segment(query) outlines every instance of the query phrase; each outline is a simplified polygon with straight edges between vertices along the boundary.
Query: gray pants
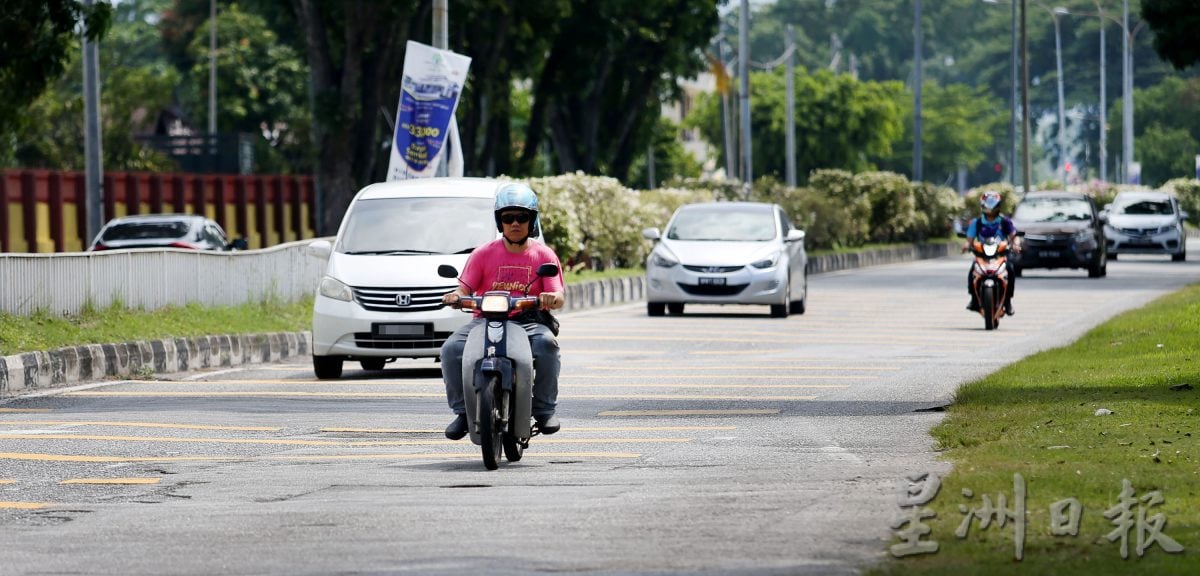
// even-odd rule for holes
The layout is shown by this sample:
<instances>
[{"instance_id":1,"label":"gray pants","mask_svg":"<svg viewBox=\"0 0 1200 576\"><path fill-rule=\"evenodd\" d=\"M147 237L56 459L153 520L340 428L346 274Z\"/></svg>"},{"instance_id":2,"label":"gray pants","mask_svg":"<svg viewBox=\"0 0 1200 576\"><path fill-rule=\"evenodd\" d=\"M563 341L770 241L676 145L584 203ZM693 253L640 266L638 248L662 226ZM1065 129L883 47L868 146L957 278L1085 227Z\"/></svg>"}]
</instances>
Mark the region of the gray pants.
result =
<instances>
[{"instance_id":1,"label":"gray pants","mask_svg":"<svg viewBox=\"0 0 1200 576\"><path fill-rule=\"evenodd\" d=\"M536 417L551 415L555 413L560 367L559 345L556 338L547 326L536 323L523 323L522 326L529 336L534 368L532 414ZM462 379L462 362L463 352L470 330L486 321L478 317L460 328L448 338L441 350L441 366L449 406L455 414L465 414L464 391Z\"/></svg>"}]
</instances>

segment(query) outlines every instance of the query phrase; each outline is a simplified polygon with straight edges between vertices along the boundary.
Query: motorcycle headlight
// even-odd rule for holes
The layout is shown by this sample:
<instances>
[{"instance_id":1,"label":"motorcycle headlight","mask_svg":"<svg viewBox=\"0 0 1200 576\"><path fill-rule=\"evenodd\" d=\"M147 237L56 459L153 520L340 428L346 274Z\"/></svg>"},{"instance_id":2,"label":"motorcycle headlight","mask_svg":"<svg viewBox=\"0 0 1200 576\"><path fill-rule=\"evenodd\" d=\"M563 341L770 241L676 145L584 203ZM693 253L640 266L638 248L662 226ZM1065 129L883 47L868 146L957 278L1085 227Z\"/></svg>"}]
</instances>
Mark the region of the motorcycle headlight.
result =
<instances>
[{"instance_id":1,"label":"motorcycle headlight","mask_svg":"<svg viewBox=\"0 0 1200 576\"><path fill-rule=\"evenodd\" d=\"M505 295L485 295L482 300L480 308L484 313L492 313L507 312L509 305L509 297Z\"/></svg>"},{"instance_id":2,"label":"motorcycle headlight","mask_svg":"<svg viewBox=\"0 0 1200 576\"><path fill-rule=\"evenodd\" d=\"M777 252L766 258L751 263L751 266L760 269L767 269L776 266L780 258L780 253Z\"/></svg>"},{"instance_id":3,"label":"motorcycle headlight","mask_svg":"<svg viewBox=\"0 0 1200 576\"><path fill-rule=\"evenodd\" d=\"M678 264L678 261L659 251L655 251L652 255L651 262L654 266L665 268L669 268Z\"/></svg>"},{"instance_id":4,"label":"motorcycle headlight","mask_svg":"<svg viewBox=\"0 0 1200 576\"><path fill-rule=\"evenodd\" d=\"M345 284L329 276L324 276L319 285L319 293L323 296L337 300L349 302L353 300L353 294L351 289Z\"/></svg>"}]
</instances>

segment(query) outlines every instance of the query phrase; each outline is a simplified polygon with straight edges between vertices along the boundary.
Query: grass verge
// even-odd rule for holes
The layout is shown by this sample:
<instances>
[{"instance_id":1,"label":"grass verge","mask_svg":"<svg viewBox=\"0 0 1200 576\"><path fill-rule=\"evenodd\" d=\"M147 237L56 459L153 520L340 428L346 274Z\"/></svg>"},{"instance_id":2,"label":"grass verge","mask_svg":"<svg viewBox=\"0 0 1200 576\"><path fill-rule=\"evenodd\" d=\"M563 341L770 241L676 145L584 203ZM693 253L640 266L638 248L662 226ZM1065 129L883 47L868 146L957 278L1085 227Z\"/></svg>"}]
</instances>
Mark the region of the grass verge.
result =
<instances>
[{"instance_id":1,"label":"grass verge","mask_svg":"<svg viewBox=\"0 0 1200 576\"><path fill-rule=\"evenodd\" d=\"M940 492L926 506L937 515L924 521L932 531L922 539L939 542L938 552L887 559L872 574L1090 574L1200 574L1200 313L1200 286L1192 286L1102 324L1071 345L1032 356L960 389L946 419L931 432L954 470L942 479ZM960 504L972 511L981 508L986 493L994 506L1002 493L1010 510L1014 508L1014 474L1020 474L1025 482L1027 516L1022 562L1015 561L1015 525L1011 520L1001 527L994 521L983 531L976 519L963 539L954 534L966 517ZM1148 520L1161 513L1168 522L1162 532L1185 548L1181 554L1169 554L1156 542L1137 555L1139 506ZM1077 535L1054 536L1051 531L1051 504L1071 497L1083 506ZM1121 557L1120 527L1104 515L1120 502L1123 480L1128 480L1134 491L1126 560ZM1154 507L1144 500L1157 490L1165 500ZM965 488L974 492L970 500L962 494ZM1113 412L1108 415L1095 415L1100 408Z\"/></svg>"}]
</instances>

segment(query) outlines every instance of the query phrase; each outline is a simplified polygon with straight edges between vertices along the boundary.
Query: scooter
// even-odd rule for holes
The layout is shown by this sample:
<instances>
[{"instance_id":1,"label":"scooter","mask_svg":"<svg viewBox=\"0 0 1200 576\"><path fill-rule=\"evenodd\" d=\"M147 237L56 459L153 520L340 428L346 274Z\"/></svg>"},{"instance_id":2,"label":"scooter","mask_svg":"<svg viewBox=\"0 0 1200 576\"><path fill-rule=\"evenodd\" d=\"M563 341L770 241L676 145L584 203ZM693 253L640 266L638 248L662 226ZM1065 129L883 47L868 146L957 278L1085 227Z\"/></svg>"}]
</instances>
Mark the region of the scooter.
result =
<instances>
[{"instance_id":1,"label":"scooter","mask_svg":"<svg viewBox=\"0 0 1200 576\"><path fill-rule=\"evenodd\" d=\"M985 239L973 238L970 243L972 252L975 256L974 267L974 281L972 288L976 301L979 305L979 312L984 318L985 330L992 330L998 327L1000 319L1005 316L1004 303L1009 281L1007 266L1007 259L1009 248L1007 241L996 237Z\"/></svg>"},{"instance_id":2,"label":"scooter","mask_svg":"<svg viewBox=\"0 0 1200 576\"><path fill-rule=\"evenodd\" d=\"M537 296L512 296L508 291L489 291L480 296L460 296L459 307L468 312L479 310L486 322L470 330L463 354L462 369L465 405L471 442L480 446L484 465L489 470L498 469L502 452L509 462L519 461L533 436L538 434L532 416L533 357L525 329L509 317L513 311L535 310L540 300ZM547 263L539 266L535 274L540 277L551 277L559 274L558 265ZM438 275L445 278L458 278L458 272L452 265L440 265ZM524 290L527 295L531 283Z\"/></svg>"}]
</instances>

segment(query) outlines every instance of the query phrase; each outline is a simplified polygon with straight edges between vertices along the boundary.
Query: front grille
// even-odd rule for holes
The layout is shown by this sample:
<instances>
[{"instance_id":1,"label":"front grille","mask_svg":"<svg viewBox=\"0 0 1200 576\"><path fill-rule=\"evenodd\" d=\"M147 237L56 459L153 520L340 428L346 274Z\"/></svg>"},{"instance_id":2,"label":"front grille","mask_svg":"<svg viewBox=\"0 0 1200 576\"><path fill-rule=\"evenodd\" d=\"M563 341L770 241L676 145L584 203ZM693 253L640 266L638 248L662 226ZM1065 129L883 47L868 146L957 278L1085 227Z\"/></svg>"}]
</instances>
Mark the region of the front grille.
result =
<instances>
[{"instance_id":1,"label":"front grille","mask_svg":"<svg viewBox=\"0 0 1200 576\"><path fill-rule=\"evenodd\" d=\"M456 289L455 285L432 287L352 287L355 301L366 310L381 312L413 312L437 310L443 307L442 300L443 295ZM409 299L409 305L400 305L396 297L401 295L407 295Z\"/></svg>"},{"instance_id":2,"label":"front grille","mask_svg":"<svg viewBox=\"0 0 1200 576\"><path fill-rule=\"evenodd\" d=\"M1034 236L1026 235L1023 244L1026 249L1051 248L1064 247L1069 246L1072 242L1073 236L1069 235L1051 236Z\"/></svg>"},{"instance_id":3,"label":"front grille","mask_svg":"<svg viewBox=\"0 0 1200 576\"><path fill-rule=\"evenodd\" d=\"M738 271L745 267L743 266L702 266L684 265L683 267L689 271L701 273L728 273Z\"/></svg>"},{"instance_id":4,"label":"front grille","mask_svg":"<svg viewBox=\"0 0 1200 576\"><path fill-rule=\"evenodd\" d=\"M749 284L735 285L694 285L678 283L680 288L689 294L699 296L730 296L738 294L746 288Z\"/></svg>"},{"instance_id":5,"label":"front grille","mask_svg":"<svg viewBox=\"0 0 1200 576\"><path fill-rule=\"evenodd\" d=\"M425 336L381 336L366 332L354 333L355 342L358 347L370 349L413 350L439 349L452 334L452 332L435 332L432 338Z\"/></svg>"},{"instance_id":6,"label":"front grille","mask_svg":"<svg viewBox=\"0 0 1200 576\"><path fill-rule=\"evenodd\" d=\"M1150 235L1154 234L1158 232L1159 228L1155 227L1156 228L1120 228L1119 231L1125 234L1136 236L1146 235Z\"/></svg>"}]
</instances>

